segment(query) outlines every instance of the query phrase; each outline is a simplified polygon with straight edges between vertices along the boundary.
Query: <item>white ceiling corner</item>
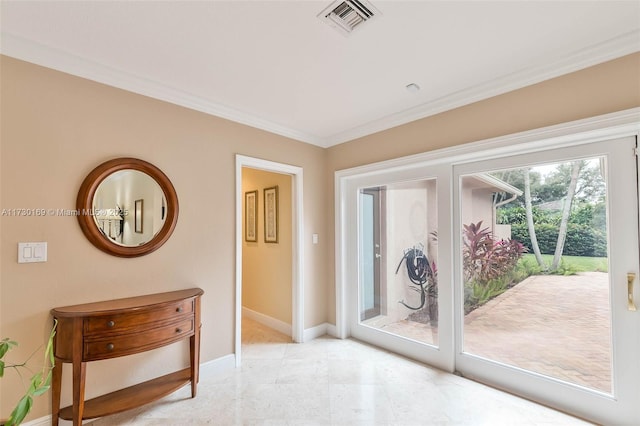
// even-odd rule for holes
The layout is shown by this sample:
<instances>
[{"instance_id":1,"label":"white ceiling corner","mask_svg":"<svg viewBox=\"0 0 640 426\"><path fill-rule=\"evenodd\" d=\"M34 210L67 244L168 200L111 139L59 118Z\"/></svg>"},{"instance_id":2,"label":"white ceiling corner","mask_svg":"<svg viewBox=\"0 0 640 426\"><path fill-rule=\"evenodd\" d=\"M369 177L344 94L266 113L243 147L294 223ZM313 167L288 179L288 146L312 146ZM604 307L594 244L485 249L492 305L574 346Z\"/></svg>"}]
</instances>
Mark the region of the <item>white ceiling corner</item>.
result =
<instances>
[{"instance_id":1,"label":"white ceiling corner","mask_svg":"<svg viewBox=\"0 0 640 426\"><path fill-rule=\"evenodd\" d=\"M534 2L506 1L411 2L371 1L382 15L344 37L316 17L330 1L220 1L198 2L102 2L2 1L0 53L2 54L262 129L325 148L632 53L640 50L640 2L635 0L599 2L579 1ZM417 83L423 90L413 95L404 89L408 83Z\"/></svg>"}]
</instances>

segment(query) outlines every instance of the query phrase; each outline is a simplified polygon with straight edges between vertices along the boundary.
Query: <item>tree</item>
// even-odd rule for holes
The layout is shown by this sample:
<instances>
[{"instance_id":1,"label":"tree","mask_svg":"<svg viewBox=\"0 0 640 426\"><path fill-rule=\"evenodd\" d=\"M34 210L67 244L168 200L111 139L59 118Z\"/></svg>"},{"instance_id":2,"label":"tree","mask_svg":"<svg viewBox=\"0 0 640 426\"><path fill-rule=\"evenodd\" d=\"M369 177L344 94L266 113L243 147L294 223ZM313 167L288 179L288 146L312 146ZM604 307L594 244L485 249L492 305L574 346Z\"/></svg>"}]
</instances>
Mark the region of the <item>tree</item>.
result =
<instances>
[{"instance_id":1,"label":"tree","mask_svg":"<svg viewBox=\"0 0 640 426\"><path fill-rule=\"evenodd\" d=\"M569 218L574 197L576 193L576 190L581 169L583 168L585 164L584 160L581 160L572 162L570 181L562 211L562 215L556 247L551 267L551 271L556 271L560 262L566 239Z\"/></svg>"},{"instance_id":2,"label":"tree","mask_svg":"<svg viewBox=\"0 0 640 426\"><path fill-rule=\"evenodd\" d=\"M524 188L525 208L527 224L531 241L532 248L534 252L536 260L542 270L546 270L546 266L540 252L535 232L531 195L531 185L529 173L531 169L525 168L523 170L524 180L523 178Z\"/></svg>"},{"instance_id":3,"label":"tree","mask_svg":"<svg viewBox=\"0 0 640 426\"><path fill-rule=\"evenodd\" d=\"M524 182L523 169L511 169L507 170L489 173L493 176L523 191L524 191ZM539 171L529 170L529 176L530 192L532 196L532 203L538 203L542 201L538 198L537 194L541 185L542 177ZM494 205L498 204L512 196L512 194L505 192L496 192L494 195ZM524 207L524 203L523 198L519 197L513 201L508 205Z\"/></svg>"},{"instance_id":4,"label":"tree","mask_svg":"<svg viewBox=\"0 0 640 426\"><path fill-rule=\"evenodd\" d=\"M606 185L602 174L600 161L596 159L581 160L581 168L577 179L577 183L575 191L574 200L590 203L596 203L604 200L606 192ZM532 188L534 198L538 197L541 202L547 202L562 199L567 194L567 189L571 182L574 169L575 162L568 162L557 164L554 169L544 176L544 184L539 188Z\"/></svg>"}]
</instances>

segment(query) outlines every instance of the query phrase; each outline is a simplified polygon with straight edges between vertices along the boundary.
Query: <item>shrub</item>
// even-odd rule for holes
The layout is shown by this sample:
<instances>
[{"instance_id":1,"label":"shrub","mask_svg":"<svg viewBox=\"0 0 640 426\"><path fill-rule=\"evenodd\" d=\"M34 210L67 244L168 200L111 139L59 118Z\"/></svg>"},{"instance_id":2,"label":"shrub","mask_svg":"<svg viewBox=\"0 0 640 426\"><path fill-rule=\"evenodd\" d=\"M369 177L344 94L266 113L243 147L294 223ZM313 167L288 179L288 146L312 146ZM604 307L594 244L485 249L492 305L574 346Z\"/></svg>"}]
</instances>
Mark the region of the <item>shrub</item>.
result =
<instances>
[{"instance_id":1,"label":"shrub","mask_svg":"<svg viewBox=\"0 0 640 426\"><path fill-rule=\"evenodd\" d=\"M563 255L574 256L607 257L607 244L606 233L599 229L584 225L570 223L568 225L566 241L563 251ZM540 224L536 223L535 229L539 247L542 254L554 254L559 230L557 226L549 224ZM528 228L526 224L511 225L512 238L523 242L529 251L532 251Z\"/></svg>"},{"instance_id":2,"label":"shrub","mask_svg":"<svg viewBox=\"0 0 640 426\"><path fill-rule=\"evenodd\" d=\"M465 283L465 298L464 302L465 314L469 313L474 309L484 304L493 298L505 292L511 285L511 280L508 276L504 276L490 280L484 283L473 281Z\"/></svg>"},{"instance_id":3,"label":"shrub","mask_svg":"<svg viewBox=\"0 0 640 426\"><path fill-rule=\"evenodd\" d=\"M520 282L521 281L529 276L534 275L539 275L543 273L542 269L538 263L530 258L523 257L517 264L516 271Z\"/></svg>"},{"instance_id":4,"label":"shrub","mask_svg":"<svg viewBox=\"0 0 640 426\"><path fill-rule=\"evenodd\" d=\"M482 228L482 221L475 224L464 225L463 238L463 267L465 283L465 313L469 311L505 291L516 279L518 262L526 249L518 240L495 240L488 228Z\"/></svg>"},{"instance_id":5,"label":"shrub","mask_svg":"<svg viewBox=\"0 0 640 426\"><path fill-rule=\"evenodd\" d=\"M526 250L524 246L517 240L495 240L488 228L482 228L482 221L475 224L464 225L463 267L466 281L473 281L485 282L497 278L513 269L522 255Z\"/></svg>"},{"instance_id":6,"label":"shrub","mask_svg":"<svg viewBox=\"0 0 640 426\"><path fill-rule=\"evenodd\" d=\"M526 217L526 209L521 206L515 206L513 207L504 207L497 209L497 223L514 225L521 224L526 225L527 220ZM561 214L557 211L543 210L534 206L532 209L532 215L535 224L547 224L558 225L561 221Z\"/></svg>"}]
</instances>

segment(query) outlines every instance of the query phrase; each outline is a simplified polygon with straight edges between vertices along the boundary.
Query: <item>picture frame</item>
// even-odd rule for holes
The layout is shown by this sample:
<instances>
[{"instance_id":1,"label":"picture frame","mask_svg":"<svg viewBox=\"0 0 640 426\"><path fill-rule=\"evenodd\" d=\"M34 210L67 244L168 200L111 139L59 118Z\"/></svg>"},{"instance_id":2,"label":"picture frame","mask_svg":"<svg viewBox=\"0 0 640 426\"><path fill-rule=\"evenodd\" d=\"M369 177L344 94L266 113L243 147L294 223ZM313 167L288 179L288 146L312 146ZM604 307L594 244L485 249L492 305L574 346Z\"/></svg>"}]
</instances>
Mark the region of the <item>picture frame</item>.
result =
<instances>
[{"instance_id":1,"label":"picture frame","mask_svg":"<svg viewBox=\"0 0 640 426\"><path fill-rule=\"evenodd\" d=\"M257 242L258 239L257 234L258 201L258 200L258 190L245 192L245 242Z\"/></svg>"},{"instance_id":2,"label":"picture frame","mask_svg":"<svg viewBox=\"0 0 640 426\"><path fill-rule=\"evenodd\" d=\"M110 238L115 241L117 239L118 235L118 228L117 230L116 225L113 220L109 220L108 223L108 230L109 228L108 234L109 238Z\"/></svg>"},{"instance_id":3,"label":"picture frame","mask_svg":"<svg viewBox=\"0 0 640 426\"><path fill-rule=\"evenodd\" d=\"M278 186L263 189L264 195L264 239L265 243L278 243L279 225L279 211L278 190Z\"/></svg>"},{"instance_id":4,"label":"picture frame","mask_svg":"<svg viewBox=\"0 0 640 426\"><path fill-rule=\"evenodd\" d=\"M135 200L134 217L134 224L135 222L134 229L135 233L143 233L143 221L144 203L144 199Z\"/></svg>"}]
</instances>

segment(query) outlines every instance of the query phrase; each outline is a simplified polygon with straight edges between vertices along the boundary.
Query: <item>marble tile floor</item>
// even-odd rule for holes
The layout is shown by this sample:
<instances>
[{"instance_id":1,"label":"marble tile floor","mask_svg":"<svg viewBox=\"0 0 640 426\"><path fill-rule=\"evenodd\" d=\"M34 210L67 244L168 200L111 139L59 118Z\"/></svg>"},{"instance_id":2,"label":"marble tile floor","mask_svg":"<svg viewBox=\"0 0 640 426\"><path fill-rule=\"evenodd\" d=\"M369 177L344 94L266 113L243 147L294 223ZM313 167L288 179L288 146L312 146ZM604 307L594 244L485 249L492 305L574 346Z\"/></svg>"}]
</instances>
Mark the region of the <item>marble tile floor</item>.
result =
<instances>
[{"instance_id":1,"label":"marble tile floor","mask_svg":"<svg viewBox=\"0 0 640 426\"><path fill-rule=\"evenodd\" d=\"M345 340L323 337L304 344L293 344L288 337L248 319L243 319L243 364L241 368L217 374L202 374L196 398L191 400L189 386L148 406L93 421L92 426L132 425L141 426L170 425L230 425L309 426L390 425L394 426L433 425L545 425L588 425L581 420L463 378L449 374L354 340Z\"/></svg>"}]
</instances>

